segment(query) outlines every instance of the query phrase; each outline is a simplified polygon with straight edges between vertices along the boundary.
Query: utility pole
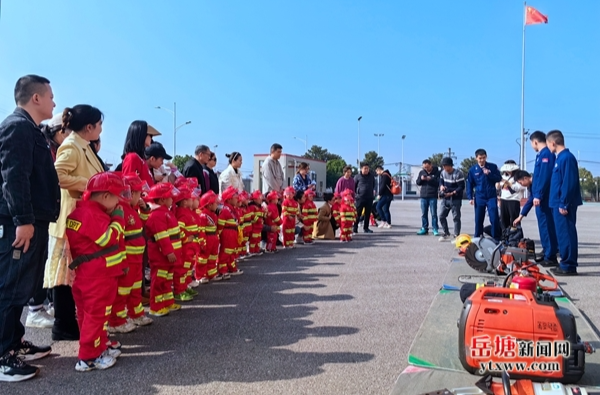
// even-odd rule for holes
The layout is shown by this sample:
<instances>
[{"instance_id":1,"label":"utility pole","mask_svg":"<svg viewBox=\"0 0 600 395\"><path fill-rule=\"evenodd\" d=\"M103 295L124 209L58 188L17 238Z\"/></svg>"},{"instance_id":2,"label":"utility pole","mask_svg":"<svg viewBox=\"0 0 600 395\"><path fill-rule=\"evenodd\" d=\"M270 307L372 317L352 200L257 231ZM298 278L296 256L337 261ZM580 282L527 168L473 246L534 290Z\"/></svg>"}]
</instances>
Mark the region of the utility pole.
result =
<instances>
[{"instance_id":1,"label":"utility pole","mask_svg":"<svg viewBox=\"0 0 600 395\"><path fill-rule=\"evenodd\" d=\"M358 128L357 153L357 168L360 169L360 122L362 118L362 116L359 116L358 121Z\"/></svg>"},{"instance_id":2,"label":"utility pole","mask_svg":"<svg viewBox=\"0 0 600 395\"><path fill-rule=\"evenodd\" d=\"M374 134L375 138L376 136L378 140L378 146L377 155L380 156L380 138L384 136L384 134Z\"/></svg>"}]
</instances>

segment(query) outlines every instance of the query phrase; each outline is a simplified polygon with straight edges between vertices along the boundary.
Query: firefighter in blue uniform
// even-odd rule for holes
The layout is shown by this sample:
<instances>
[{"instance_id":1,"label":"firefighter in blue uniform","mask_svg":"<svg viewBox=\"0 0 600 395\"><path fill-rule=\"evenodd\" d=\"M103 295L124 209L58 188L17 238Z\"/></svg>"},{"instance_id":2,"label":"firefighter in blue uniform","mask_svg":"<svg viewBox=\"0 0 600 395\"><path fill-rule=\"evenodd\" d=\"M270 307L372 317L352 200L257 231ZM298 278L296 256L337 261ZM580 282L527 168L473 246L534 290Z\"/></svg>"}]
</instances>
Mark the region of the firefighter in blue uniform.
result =
<instances>
[{"instance_id":1,"label":"firefighter in blue uniform","mask_svg":"<svg viewBox=\"0 0 600 395\"><path fill-rule=\"evenodd\" d=\"M578 206L582 205L578 164L575 157L565 146L563 133L557 130L553 130L546 136L548 148L557 155L551 179L550 196L549 205L552 209L556 230L561 261L559 267L551 269L552 273L556 275L577 275L578 243L576 224L576 214Z\"/></svg>"},{"instance_id":2,"label":"firefighter in blue uniform","mask_svg":"<svg viewBox=\"0 0 600 395\"><path fill-rule=\"evenodd\" d=\"M483 149L478 149L475 153L477 163L469 171L467 181L467 196L471 205L475 205L475 237L479 237L483 235L483 227L485 216L486 207L487 208L492 230L492 237L499 241L501 237L501 230L499 220L497 200L497 194L495 184L501 181L502 177L498 168L494 163L487 162L487 152Z\"/></svg>"},{"instance_id":3,"label":"firefighter in blue uniform","mask_svg":"<svg viewBox=\"0 0 600 395\"><path fill-rule=\"evenodd\" d=\"M544 256L541 265L546 267L558 265L557 256L558 244L555 225L552 210L549 205L549 200L551 179L555 163L555 156L546 145L546 135L540 131L536 131L530 136L531 146L537 153L534 170L534 175L531 187L531 192L527 202L523 207L520 215L514 223L515 227L529 212L534 205L536 214L541 243L543 248Z\"/></svg>"}]
</instances>

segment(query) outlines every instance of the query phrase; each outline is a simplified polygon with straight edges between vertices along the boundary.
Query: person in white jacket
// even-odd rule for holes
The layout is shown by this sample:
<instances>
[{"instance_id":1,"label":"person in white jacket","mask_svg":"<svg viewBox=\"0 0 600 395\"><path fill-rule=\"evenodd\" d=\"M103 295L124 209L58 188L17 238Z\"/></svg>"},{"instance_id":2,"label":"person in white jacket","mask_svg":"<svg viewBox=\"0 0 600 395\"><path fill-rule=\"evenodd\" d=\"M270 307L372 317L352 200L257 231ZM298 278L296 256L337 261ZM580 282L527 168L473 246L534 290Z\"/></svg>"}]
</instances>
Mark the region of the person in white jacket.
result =
<instances>
[{"instance_id":1,"label":"person in white jacket","mask_svg":"<svg viewBox=\"0 0 600 395\"><path fill-rule=\"evenodd\" d=\"M507 160L500 170L502 174L502 181L496 184L497 189L500 190L500 198L501 202L500 207L500 220L502 228L503 229L513 226L514 221L520 216L520 205L521 201L524 197L525 188L515 181L514 174L520 167L512 160Z\"/></svg>"},{"instance_id":2,"label":"person in white jacket","mask_svg":"<svg viewBox=\"0 0 600 395\"><path fill-rule=\"evenodd\" d=\"M239 191L244 191L244 185L242 179L241 169L242 163L242 154L238 152L234 152L230 154L226 154L229 164L227 168L220 174L220 191L222 192L226 190L229 186L232 186Z\"/></svg>"}]
</instances>

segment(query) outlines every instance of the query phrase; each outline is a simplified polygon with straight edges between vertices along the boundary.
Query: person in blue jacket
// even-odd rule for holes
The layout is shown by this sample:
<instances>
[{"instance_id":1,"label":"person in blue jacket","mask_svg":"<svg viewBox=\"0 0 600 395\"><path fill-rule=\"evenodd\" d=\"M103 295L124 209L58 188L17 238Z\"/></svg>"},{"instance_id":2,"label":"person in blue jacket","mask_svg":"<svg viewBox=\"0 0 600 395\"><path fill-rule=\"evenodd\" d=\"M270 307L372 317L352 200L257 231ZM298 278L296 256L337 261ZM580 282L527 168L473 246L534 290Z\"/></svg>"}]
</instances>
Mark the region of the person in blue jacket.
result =
<instances>
[{"instance_id":1,"label":"person in blue jacket","mask_svg":"<svg viewBox=\"0 0 600 395\"><path fill-rule=\"evenodd\" d=\"M487 152L483 149L478 149L475 153L477 164L473 165L469 171L467 179L467 197L470 202L475 208L475 237L479 237L483 235L483 227L486 209L487 209L492 229L492 237L499 241L501 237L501 230L499 220L497 200L497 194L495 184L501 181L502 177L497 165L487 162Z\"/></svg>"},{"instance_id":2,"label":"person in blue jacket","mask_svg":"<svg viewBox=\"0 0 600 395\"><path fill-rule=\"evenodd\" d=\"M527 202L522 209L520 215L514 223L514 227L527 215L534 205L538 224L539 233L544 255L541 265L546 267L558 265L557 256L558 244L555 225L552 210L549 205L549 199L551 179L555 163L555 156L548 148L546 142L546 135L540 131L536 131L530 137L531 146L537 153L535 163L533 180L531 182L531 192ZM515 177L515 180L524 186L522 182Z\"/></svg>"},{"instance_id":3,"label":"person in blue jacket","mask_svg":"<svg viewBox=\"0 0 600 395\"><path fill-rule=\"evenodd\" d=\"M559 266L550 270L556 275L577 275L578 243L576 224L576 215L578 206L582 205L578 164L577 159L565 146L564 137L561 131L553 130L546 135L547 145L551 152L556 154L556 159L551 179L549 205L552 209L561 260Z\"/></svg>"}]
</instances>

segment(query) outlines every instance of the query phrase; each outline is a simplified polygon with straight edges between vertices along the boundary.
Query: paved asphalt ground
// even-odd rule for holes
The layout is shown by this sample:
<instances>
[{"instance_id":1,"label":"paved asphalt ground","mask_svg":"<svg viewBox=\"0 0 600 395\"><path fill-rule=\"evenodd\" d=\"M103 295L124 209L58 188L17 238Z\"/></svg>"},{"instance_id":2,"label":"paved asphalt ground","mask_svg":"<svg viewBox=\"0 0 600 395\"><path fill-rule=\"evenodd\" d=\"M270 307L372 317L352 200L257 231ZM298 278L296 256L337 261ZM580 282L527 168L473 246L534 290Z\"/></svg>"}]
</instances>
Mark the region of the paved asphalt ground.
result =
<instances>
[{"instance_id":1,"label":"paved asphalt ground","mask_svg":"<svg viewBox=\"0 0 600 395\"><path fill-rule=\"evenodd\" d=\"M415 236L420 224L419 203L414 201L392 202L394 229L376 230L374 234L358 234L353 243L324 242L249 260L240 264L246 273L229 281L200 286L200 298L167 317L155 319L155 324L118 337L125 347L117 365L108 370L85 373L75 373L77 342L54 342L52 356L40 361L41 375L24 383L0 384L0 394L325 394L389 394L398 376L406 366L409 348L456 252L449 243L440 243L432 236ZM585 205L579 211L580 277L561 280L562 287L595 325L600 326L600 288L598 284L600 257L598 238L600 234L600 205ZM27 338L39 343L50 344L50 330L27 330ZM473 213L468 203L463 208L463 231L473 232ZM526 236L538 239L534 214L524 222Z\"/></svg>"}]
</instances>

